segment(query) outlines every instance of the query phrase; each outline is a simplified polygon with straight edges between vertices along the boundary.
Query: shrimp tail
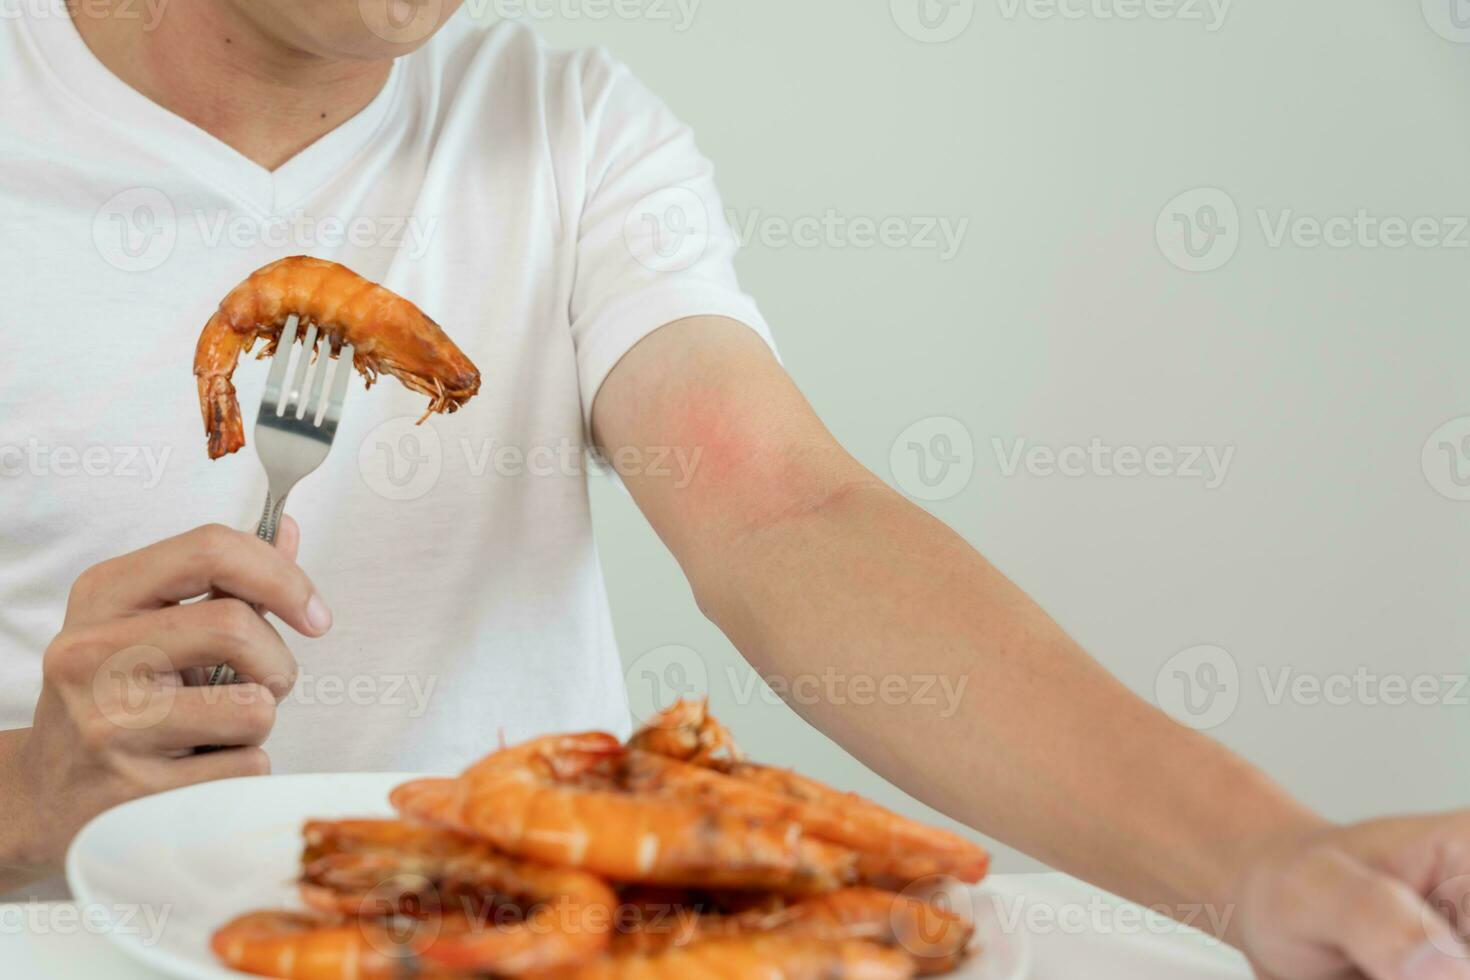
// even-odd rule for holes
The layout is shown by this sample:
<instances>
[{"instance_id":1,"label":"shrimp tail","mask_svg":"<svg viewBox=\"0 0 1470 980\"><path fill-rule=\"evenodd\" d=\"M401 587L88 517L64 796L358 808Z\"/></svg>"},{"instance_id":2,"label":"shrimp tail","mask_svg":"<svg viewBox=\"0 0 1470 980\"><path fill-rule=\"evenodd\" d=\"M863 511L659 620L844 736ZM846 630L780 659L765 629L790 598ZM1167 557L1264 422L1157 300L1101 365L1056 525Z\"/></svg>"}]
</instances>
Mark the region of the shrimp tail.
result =
<instances>
[{"instance_id":1,"label":"shrimp tail","mask_svg":"<svg viewBox=\"0 0 1470 980\"><path fill-rule=\"evenodd\" d=\"M254 344L255 334L244 335L232 328L227 319L218 311L208 321L196 348L195 369L200 405L208 440L209 457L213 459L238 451L244 444L244 427L235 387L231 379L241 355Z\"/></svg>"}]
</instances>

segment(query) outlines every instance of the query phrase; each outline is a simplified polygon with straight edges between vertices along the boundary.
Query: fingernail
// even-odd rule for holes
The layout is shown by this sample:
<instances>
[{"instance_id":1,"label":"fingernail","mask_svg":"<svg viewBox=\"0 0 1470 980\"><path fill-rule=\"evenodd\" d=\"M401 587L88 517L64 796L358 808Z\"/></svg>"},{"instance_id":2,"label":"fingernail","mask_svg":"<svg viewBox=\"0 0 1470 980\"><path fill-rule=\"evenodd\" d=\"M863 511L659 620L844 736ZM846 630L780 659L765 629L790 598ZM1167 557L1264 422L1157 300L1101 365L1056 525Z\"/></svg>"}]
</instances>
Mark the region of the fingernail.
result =
<instances>
[{"instance_id":1,"label":"fingernail","mask_svg":"<svg viewBox=\"0 0 1470 980\"><path fill-rule=\"evenodd\" d=\"M1466 980L1470 975L1470 963L1453 955L1433 942L1429 942L1420 947L1407 957L1399 974L1402 980Z\"/></svg>"},{"instance_id":2,"label":"fingernail","mask_svg":"<svg viewBox=\"0 0 1470 980\"><path fill-rule=\"evenodd\" d=\"M306 617L309 625L318 633L325 633L332 626L332 614L319 595L313 594L306 609Z\"/></svg>"}]
</instances>

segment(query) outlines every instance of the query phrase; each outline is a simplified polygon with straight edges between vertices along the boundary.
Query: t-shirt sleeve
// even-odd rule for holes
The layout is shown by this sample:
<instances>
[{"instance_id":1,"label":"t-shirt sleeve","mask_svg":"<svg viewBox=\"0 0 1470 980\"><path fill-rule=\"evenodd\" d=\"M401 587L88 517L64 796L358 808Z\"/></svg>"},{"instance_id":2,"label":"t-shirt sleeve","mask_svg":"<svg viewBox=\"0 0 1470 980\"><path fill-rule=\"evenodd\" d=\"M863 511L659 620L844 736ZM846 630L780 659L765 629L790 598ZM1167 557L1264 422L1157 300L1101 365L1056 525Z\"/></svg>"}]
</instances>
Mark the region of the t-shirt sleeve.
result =
<instances>
[{"instance_id":1,"label":"t-shirt sleeve","mask_svg":"<svg viewBox=\"0 0 1470 980\"><path fill-rule=\"evenodd\" d=\"M775 349L770 330L752 298L741 290L733 267L738 243L726 217L709 162L698 150L691 130L623 66L600 52L593 52L584 66L586 192L578 229L570 315L585 423L589 424L593 402L604 380L621 358L644 337L664 325L691 316L718 315L745 323Z\"/></svg>"}]
</instances>

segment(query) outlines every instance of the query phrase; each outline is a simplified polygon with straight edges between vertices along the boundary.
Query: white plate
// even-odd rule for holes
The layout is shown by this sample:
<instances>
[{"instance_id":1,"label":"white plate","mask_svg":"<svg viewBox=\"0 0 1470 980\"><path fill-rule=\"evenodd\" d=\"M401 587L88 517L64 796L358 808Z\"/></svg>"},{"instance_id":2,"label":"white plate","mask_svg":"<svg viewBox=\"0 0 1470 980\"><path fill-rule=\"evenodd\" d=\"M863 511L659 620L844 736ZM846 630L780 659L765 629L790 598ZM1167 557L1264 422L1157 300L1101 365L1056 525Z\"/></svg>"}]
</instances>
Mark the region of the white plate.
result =
<instances>
[{"instance_id":1,"label":"white plate","mask_svg":"<svg viewBox=\"0 0 1470 980\"><path fill-rule=\"evenodd\" d=\"M128 803L100 815L81 831L67 855L67 877L74 896L90 916L105 916L110 922L106 932L127 954L171 976L196 980L223 980L243 975L219 966L208 947L209 936L223 922L253 908L300 907L294 884L301 847L300 829L305 819L389 816L388 791L414 776L407 774L283 775L207 783ZM1030 962L1023 936L1004 930L992 900L974 902L982 955L952 976L960 980L1023 980Z\"/></svg>"}]
</instances>

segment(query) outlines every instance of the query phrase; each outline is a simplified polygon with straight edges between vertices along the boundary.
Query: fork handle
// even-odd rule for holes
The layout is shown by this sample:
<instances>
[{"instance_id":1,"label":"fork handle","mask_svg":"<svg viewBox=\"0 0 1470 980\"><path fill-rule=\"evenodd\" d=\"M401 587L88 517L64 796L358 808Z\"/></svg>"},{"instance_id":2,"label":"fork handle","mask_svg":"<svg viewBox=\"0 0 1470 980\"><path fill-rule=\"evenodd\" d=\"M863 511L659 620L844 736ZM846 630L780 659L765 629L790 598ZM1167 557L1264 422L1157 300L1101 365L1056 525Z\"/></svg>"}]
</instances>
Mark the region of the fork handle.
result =
<instances>
[{"instance_id":1,"label":"fork handle","mask_svg":"<svg viewBox=\"0 0 1470 980\"><path fill-rule=\"evenodd\" d=\"M286 501L285 493L277 499L268 489L261 517L256 530L256 536L270 544L275 544Z\"/></svg>"},{"instance_id":2,"label":"fork handle","mask_svg":"<svg viewBox=\"0 0 1470 980\"><path fill-rule=\"evenodd\" d=\"M256 536L266 542L273 545L276 540L286 501L285 493L278 498L268 490L260 519L256 529ZM213 668L207 680L207 686L235 683L236 678L235 672L229 665L220 664Z\"/></svg>"}]
</instances>

